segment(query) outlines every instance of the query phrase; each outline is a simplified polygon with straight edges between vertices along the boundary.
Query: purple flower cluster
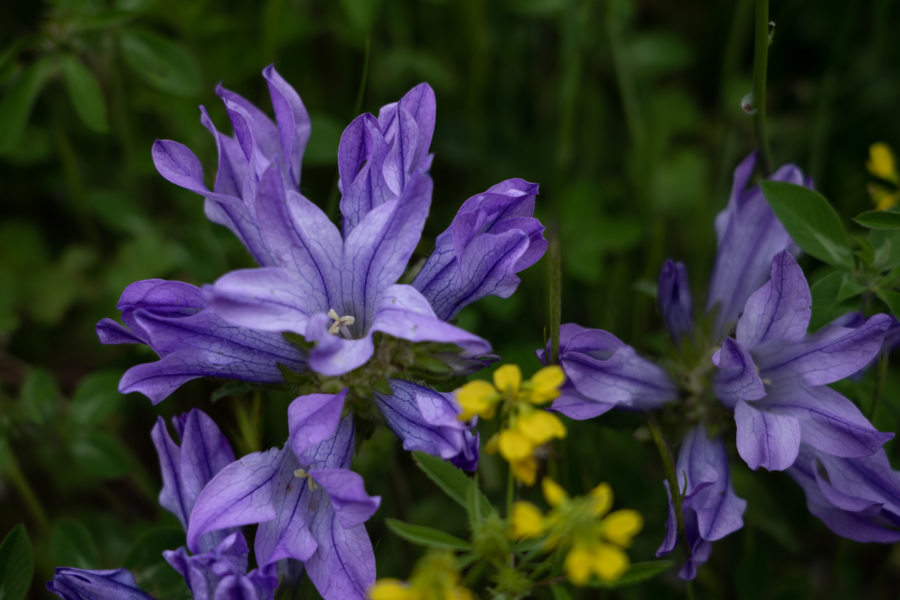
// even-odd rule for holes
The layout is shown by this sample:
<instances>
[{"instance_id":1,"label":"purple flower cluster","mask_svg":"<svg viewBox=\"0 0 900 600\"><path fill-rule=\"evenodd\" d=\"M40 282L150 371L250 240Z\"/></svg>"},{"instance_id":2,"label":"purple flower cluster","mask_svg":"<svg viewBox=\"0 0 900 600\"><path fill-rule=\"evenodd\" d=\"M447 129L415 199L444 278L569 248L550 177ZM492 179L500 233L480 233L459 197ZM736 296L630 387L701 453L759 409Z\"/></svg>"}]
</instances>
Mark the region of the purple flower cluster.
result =
<instances>
[{"instance_id":1,"label":"purple flower cluster","mask_svg":"<svg viewBox=\"0 0 900 600\"><path fill-rule=\"evenodd\" d=\"M214 422L197 410L175 424L182 441L179 449L159 422L152 433L162 464L164 487L159 501L187 528L187 547L166 554L166 560L186 578L195 598L272 598L276 565L287 559L299 561L325 599L362 598L375 577L374 553L363 523L377 510L380 498L367 496L361 476L349 470L354 448L353 398L363 394L408 449L428 452L473 470L478 461L478 436L456 418L460 410L451 394L435 391L416 378L416 356L423 352L456 373L468 373L491 360L489 342L448 322L466 305L489 294L508 298L520 283L516 273L535 263L546 249L542 225L533 216L537 185L518 179L504 180L465 202L410 285L399 283L421 236L431 203L430 147L435 121L435 97L428 84L421 84L377 113L360 115L343 132L338 151L341 229L299 191L302 156L309 138L310 118L299 96L270 65L264 71L276 120L234 92L218 87L235 135L221 134L201 106L201 121L217 141L218 167L212 190L205 185L202 164L188 147L170 140L156 141L152 153L157 170L167 180L204 197L207 218L232 230L260 266L232 272L201 288L180 281L140 280L127 287L119 301L122 323L104 318L96 327L102 343L144 343L156 352L160 360L130 368L120 381L120 392L141 392L156 404L192 378L217 377L264 383L283 382L286 370L337 393L313 393L296 397L289 409L290 438L283 448L253 453L236 460ZM239 527L258 524L253 547L258 568L247 573L248 547ZM134 583L117 572L75 575L116 586ZM63 586L63 573L52 584Z\"/></svg>"},{"instance_id":2,"label":"purple flower cluster","mask_svg":"<svg viewBox=\"0 0 900 600\"><path fill-rule=\"evenodd\" d=\"M700 357L698 365L676 377L606 331L563 325L560 344L560 362L570 382L552 408L575 419L593 418L613 408L652 410L679 400L681 414L695 423L681 444L676 469L688 558L679 575L690 580L710 555L711 543L741 528L746 502L736 496L731 486L726 447L719 432L730 426L721 416L729 415L736 429L737 453L751 469L784 470L805 490L809 509L836 533L858 541L895 541L900 538L900 473L892 470L882 447L894 434L878 432L851 401L827 386L864 369L878 353L893 319L880 313L866 319L856 314L847 314L814 333L807 333L811 315L811 294L805 278L793 256L799 251L771 210L758 186L747 187L756 162L753 154L737 166L729 205L715 219L718 247L706 305L712 328L711 339L694 327L692 303L685 265L667 260L659 277L659 302L667 328L681 350L688 347ZM679 535L671 490L666 482L670 502L667 535L657 554L673 551ZM811 186L796 167L784 166L771 179Z\"/></svg>"}]
</instances>

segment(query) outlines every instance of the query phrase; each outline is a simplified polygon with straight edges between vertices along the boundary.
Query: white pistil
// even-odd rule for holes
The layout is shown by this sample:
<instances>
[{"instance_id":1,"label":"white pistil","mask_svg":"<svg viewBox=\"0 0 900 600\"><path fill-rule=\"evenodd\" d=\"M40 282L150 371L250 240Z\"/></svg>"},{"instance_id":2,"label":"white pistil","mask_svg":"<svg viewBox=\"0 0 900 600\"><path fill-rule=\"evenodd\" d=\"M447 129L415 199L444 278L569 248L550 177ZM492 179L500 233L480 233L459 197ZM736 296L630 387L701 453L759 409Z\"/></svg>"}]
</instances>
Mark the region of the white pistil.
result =
<instances>
[{"instance_id":1,"label":"white pistil","mask_svg":"<svg viewBox=\"0 0 900 600\"><path fill-rule=\"evenodd\" d=\"M329 333L335 335L342 334L346 339L351 339L352 335L348 327L355 323L355 317L349 315L341 316L332 308L327 313L329 317L334 321L329 328Z\"/></svg>"}]
</instances>

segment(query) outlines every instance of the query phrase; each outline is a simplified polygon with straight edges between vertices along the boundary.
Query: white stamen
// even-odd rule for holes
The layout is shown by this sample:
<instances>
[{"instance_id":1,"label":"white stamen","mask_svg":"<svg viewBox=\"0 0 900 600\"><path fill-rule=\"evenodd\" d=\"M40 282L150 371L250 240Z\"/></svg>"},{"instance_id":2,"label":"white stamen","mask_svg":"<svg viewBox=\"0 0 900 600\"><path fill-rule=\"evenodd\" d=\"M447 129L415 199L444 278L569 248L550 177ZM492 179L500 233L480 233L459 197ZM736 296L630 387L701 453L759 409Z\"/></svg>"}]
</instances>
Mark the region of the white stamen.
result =
<instances>
[{"instance_id":1,"label":"white stamen","mask_svg":"<svg viewBox=\"0 0 900 600\"><path fill-rule=\"evenodd\" d=\"M310 491L314 491L317 487L317 485L307 471L301 468L297 468L294 472L295 477L302 479L307 478L308 480L308 486Z\"/></svg>"},{"instance_id":2,"label":"white stamen","mask_svg":"<svg viewBox=\"0 0 900 600\"><path fill-rule=\"evenodd\" d=\"M329 317L334 321L328 330L330 334L335 335L341 334L346 338L352 338L352 335L348 328L355 323L355 317L349 315L341 316L332 308L327 313Z\"/></svg>"}]
</instances>

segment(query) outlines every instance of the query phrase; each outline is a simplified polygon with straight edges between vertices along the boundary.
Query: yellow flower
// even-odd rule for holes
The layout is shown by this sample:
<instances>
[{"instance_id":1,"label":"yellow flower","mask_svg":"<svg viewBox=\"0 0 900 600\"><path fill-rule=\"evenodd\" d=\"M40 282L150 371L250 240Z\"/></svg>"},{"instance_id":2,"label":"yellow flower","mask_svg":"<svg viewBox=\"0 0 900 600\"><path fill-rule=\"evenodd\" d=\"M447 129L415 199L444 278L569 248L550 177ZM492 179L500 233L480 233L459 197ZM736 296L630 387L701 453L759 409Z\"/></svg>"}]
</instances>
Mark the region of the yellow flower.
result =
<instances>
[{"instance_id":1,"label":"yellow flower","mask_svg":"<svg viewBox=\"0 0 900 600\"><path fill-rule=\"evenodd\" d=\"M560 418L549 412L542 410L532 410L517 419L515 425L516 430L531 441L534 446L539 446L544 444L554 438L563 438L566 434L566 429Z\"/></svg>"},{"instance_id":2,"label":"yellow flower","mask_svg":"<svg viewBox=\"0 0 900 600\"><path fill-rule=\"evenodd\" d=\"M529 401L533 404L542 404L559 396L559 389L565 381L565 375L561 367L554 365L541 368L530 380L531 387Z\"/></svg>"},{"instance_id":3,"label":"yellow flower","mask_svg":"<svg viewBox=\"0 0 900 600\"><path fill-rule=\"evenodd\" d=\"M509 537L515 539L539 536L543 531L545 526L543 516L539 509L532 503L524 501L519 501L513 504L512 511L510 518Z\"/></svg>"},{"instance_id":4,"label":"yellow flower","mask_svg":"<svg viewBox=\"0 0 900 600\"><path fill-rule=\"evenodd\" d=\"M416 600L419 596L414 590L410 589L409 585L399 580L390 578L385 578L379 580L368 589L368 600Z\"/></svg>"},{"instance_id":5,"label":"yellow flower","mask_svg":"<svg viewBox=\"0 0 900 600\"><path fill-rule=\"evenodd\" d=\"M898 176L896 163L894 155L890 147L885 142L878 142L871 145L869 149L869 158L866 165L869 173L876 177L895 183L900 183L900 176Z\"/></svg>"},{"instance_id":6,"label":"yellow flower","mask_svg":"<svg viewBox=\"0 0 900 600\"><path fill-rule=\"evenodd\" d=\"M380 579L367 592L368 600L475 600L472 591L459 585L460 576L452 553L446 552L430 551L416 563L408 583L395 579Z\"/></svg>"},{"instance_id":7,"label":"yellow flower","mask_svg":"<svg viewBox=\"0 0 900 600\"><path fill-rule=\"evenodd\" d=\"M564 567L571 582L575 585L582 586L589 580L593 565L592 555L587 549L581 546L576 546L568 552L565 560Z\"/></svg>"},{"instance_id":8,"label":"yellow flower","mask_svg":"<svg viewBox=\"0 0 900 600\"><path fill-rule=\"evenodd\" d=\"M606 582L612 582L616 580L628 569L629 563L628 556L619 548L613 545L600 543L592 550L592 569L598 578Z\"/></svg>"},{"instance_id":9,"label":"yellow flower","mask_svg":"<svg viewBox=\"0 0 900 600\"><path fill-rule=\"evenodd\" d=\"M603 482L591 490L590 495L593 502L592 507L593 514L598 517L605 515L611 509L613 502L613 494L612 489L608 483Z\"/></svg>"},{"instance_id":10,"label":"yellow flower","mask_svg":"<svg viewBox=\"0 0 900 600\"><path fill-rule=\"evenodd\" d=\"M545 477L542 481L542 490L547 503L552 507L557 507L569 499L567 492L557 483L549 477Z\"/></svg>"},{"instance_id":11,"label":"yellow flower","mask_svg":"<svg viewBox=\"0 0 900 600\"><path fill-rule=\"evenodd\" d=\"M501 456L509 462L520 461L531 456L534 449L534 444L531 440L516 429L507 429L500 432L498 439L498 446Z\"/></svg>"},{"instance_id":12,"label":"yellow flower","mask_svg":"<svg viewBox=\"0 0 900 600\"><path fill-rule=\"evenodd\" d=\"M639 532L643 525L643 521L641 516L637 511L625 509L616 511L608 515L603 521L603 534L606 539L620 546L625 547L630 546L633 537Z\"/></svg>"},{"instance_id":13,"label":"yellow flower","mask_svg":"<svg viewBox=\"0 0 900 600\"><path fill-rule=\"evenodd\" d=\"M486 418L492 418L496 408L496 404L499 398L493 386L488 382L480 380L476 380L466 384L459 389L456 394L456 398L463 411L458 416L458 420L467 421L471 419L476 415Z\"/></svg>"},{"instance_id":14,"label":"yellow flower","mask_svg":"<svg viewBox=\"0 0 900 600\"><path fill-rule=\"evenodd\" d=\"M532 455L527 458L509 463L510 468L515 478L519 481L528 486L534 485L536 479L538 466L537 461Z\"/></svg>"},{"instance_id":15,"label":"yellow flower","mask_svg":"<svg viewBox=\"0 0 900 600\"><path fill-rule=\"evenodd\" d=\"M508 364L500 367L493 374L494 385L500 393L509 396L515 396L518 392L521 386L522 378L521 371L517 365Z\"/></svg>"}]
</instances>

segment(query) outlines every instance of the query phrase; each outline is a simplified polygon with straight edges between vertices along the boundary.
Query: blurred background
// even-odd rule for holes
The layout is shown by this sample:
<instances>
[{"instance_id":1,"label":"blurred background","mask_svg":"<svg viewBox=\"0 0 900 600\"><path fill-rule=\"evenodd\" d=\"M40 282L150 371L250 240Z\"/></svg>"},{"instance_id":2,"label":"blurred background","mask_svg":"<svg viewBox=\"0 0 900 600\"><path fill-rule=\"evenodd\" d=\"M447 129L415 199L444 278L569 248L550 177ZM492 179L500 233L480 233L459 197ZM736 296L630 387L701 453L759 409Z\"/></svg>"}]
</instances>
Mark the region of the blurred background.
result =
<instances>
[{"instance_id":1,"label":"blurred background","mask_svg":"<svg viewBox=\"0 0 900 600\"><path fill-rule=\"evenodd\" d=\"M727 201L733 168L753 147L752 122L739 106L751 87L753 1L503 0L186 2L174 0L11 1L0 4L0 535L25 522L35 549L35 599L57 564L93 568L130 567L145 590L162 598L183 598L187 589L158 553L184 544L178 522L156 504L161 481L148 432L155 420L197 406L216 416L240 454L284 442L285 394L219 393L223 382L193 381L156 408L142 396L120 396L115 385L126 367L156 358L145 348L100 346L93 325L104 316L118 317L114 306L124 286L137 279L169 277L200 285L253 261L228 231L204 220L201 199L164 181L153 169L149 151L154 138L176 139L196 150L212 178L215 144L198 120L201 103L224 132L231 129L214 89L218 82L270 110L261 69L271 62L299 92L312 116L312 138L304 158L302 193L336 215L336 151L341 130L359 112L374 111L424 80L437 92L433 208L418 255L426 256L462 201L504 178L519 177L542 184L537 214L560 232L563 273L563 320L607 329L651 356L666 348L654 295L657 272L666 256L687 262L696 304L701 305L716 246L711 220ZM859 2L775 0L769 10L777 28L770 52L768 100L770 142L776 164L796 162L846 219L870 207L865 164L869 145L881 140L900 150L900 52L897 45L900 5L889 0ZM718 543L696 586L700 598L893 598L900 592L900 549L842 541L806 512L803 494L785 475L749 471L735 461L732 474L738 494L749 500L745 529ZM650 560L664 533L663 471L652 443L642 440L640 415L617 414L570 426L550 471L574 494L609 480L620 505L641 509L647 522L631 553L633 561ZM358 463L370 493L384 495L383 507L369 524L381 575L405 576L419 551L392 535L381 522L385 515L466 535L465 515L420 474L391 433L380 430L360 448ZM503 359L534 372L548 322L547 264L544 260L522 274L523 283L513 298L482 300L459 315L462 325L489 339ZM608 598L667 598L684 594L673 571L645 586L609 593ZM891 371L877 427L892 432L900 427L900 375ZM490 497L502 498L506 468L490 456L483 461L481 480ZM856 400L871 395L873 382L866 377L841 389ZM806 273L815 280L817 263L806 258Z\"/></svg>"}]
</instances>

